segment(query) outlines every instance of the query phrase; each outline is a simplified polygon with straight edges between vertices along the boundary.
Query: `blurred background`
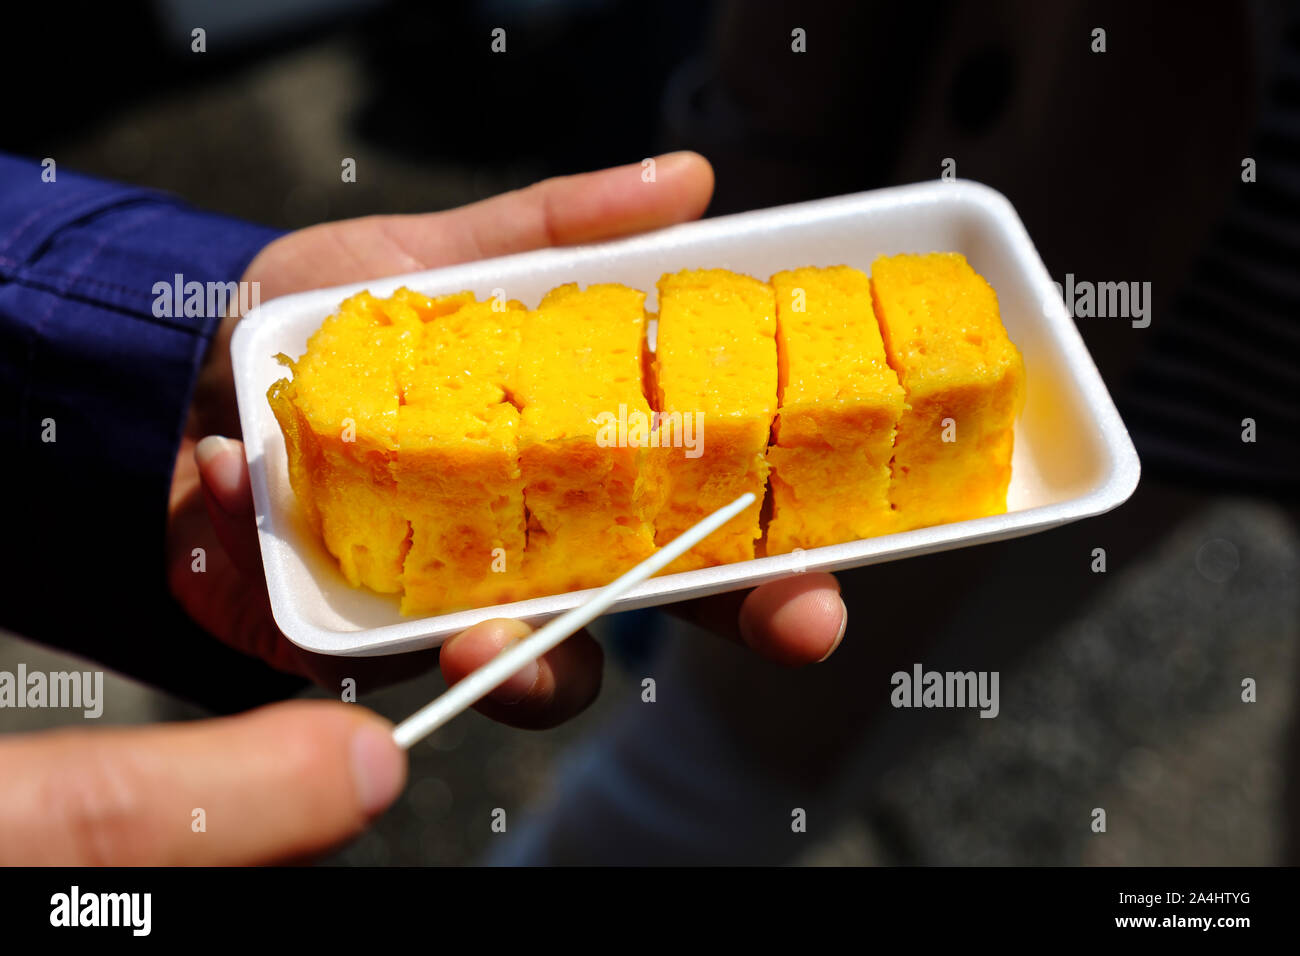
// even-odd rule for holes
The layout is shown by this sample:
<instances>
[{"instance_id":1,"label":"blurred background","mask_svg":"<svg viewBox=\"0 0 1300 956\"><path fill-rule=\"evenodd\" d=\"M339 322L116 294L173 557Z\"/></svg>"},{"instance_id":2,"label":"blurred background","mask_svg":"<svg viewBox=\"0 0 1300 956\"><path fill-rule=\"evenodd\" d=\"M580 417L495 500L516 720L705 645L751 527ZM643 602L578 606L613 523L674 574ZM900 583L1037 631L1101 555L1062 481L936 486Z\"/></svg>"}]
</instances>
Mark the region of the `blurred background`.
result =
<instances>
[{"instance_id":1,"label":"blurred background","mask_svg":"<svg viewBox=\"0 0 1300 956\"><path fill-rule=\"evenodd\" d=\"M577 720L552 732L518 732L468 714L415 752L407 795L372 831L325 863L632 862L1261 864L1299 861L1296 708L1300 680L1297 510L1300 326L1300 28L1293 5L1278 3L920 3L499 0L439 4L374 0L158 0L109 4L44 4L6 12L12 43L0 66L7 97L0 149L100 176L170 190L201 206L287 229L354 215L447 209L545 178L690 147L712 160L719 180L711 215L939 177L946 161L1011 198L1053 277L1152 283L1152 327L1101 317L1076 321L1137 443L1145 471L1136 497L1109 516L1024 539L843 574L851 624L841 649L824 666L786 673L654 610L605 618L606 684L600 701ZM889 709L889 674L920 661L928 668L1001 670L1001 715ZM201 716L186 702L123 678L108 682L104 722L134 723ZM361 702L397 719L441 691L440 678L429 675L363 696ZM77 664L11 635L0 639L0 669L71 669ZM56 711L1 712L0 733L34 729L73 719ZM665 702L641 703L642 678L655 677ZM808 833L789 833L793 806L809 809ZM1241 442L1242 418L1258 420L1259 442ZM340 182L341 158L357 159L357 182ZM505 835L488 827L494 807L510 814ZM678 747L673 780L653 768ZM1107 809L1107 833L1090 830L1094 807ZM1257 681L1258 701L1242 702L1242 679ZM1107 572L1091 571L1095 547L1107 549ZM505 29L505 53L491 51L495 28ZM192 51L194 28L205 30L206 52ZM806 52L792 50L793 30L804 30ZM610 796L632 779L640 796Z\"/></svg>"}]
</instances>

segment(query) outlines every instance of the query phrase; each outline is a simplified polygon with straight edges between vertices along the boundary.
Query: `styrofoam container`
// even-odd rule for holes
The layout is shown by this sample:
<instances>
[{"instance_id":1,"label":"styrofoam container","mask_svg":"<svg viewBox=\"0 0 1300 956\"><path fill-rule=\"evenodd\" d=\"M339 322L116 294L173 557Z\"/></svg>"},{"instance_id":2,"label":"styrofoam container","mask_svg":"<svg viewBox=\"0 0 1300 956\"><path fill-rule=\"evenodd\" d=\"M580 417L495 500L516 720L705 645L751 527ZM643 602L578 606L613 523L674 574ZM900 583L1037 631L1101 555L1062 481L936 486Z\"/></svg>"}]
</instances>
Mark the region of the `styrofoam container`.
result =
<instances>
[{"instance_id":1,"label":"styrofoam container","mask_svg":"<svg viewBox=\"0 0 1300 956\"><path fill-rule=\"evenodd\" d=\"M581 591L423 618L401 616L397 597L351 588L305 520L289 485L285 446L265 393L285 372L275 354L302 355L308 337L345 297L365 288L384 297L403 284L428 295L470 289L483 298L499 287L509 296L534 306L546 291L565 282L619 282L648 292L647 309L655 311L655 283L664 272L719 266L765 279L775 272L800 266L846 264L868 271L875 256L905 252L954 251L962 253L997 292L1004 326L1023 354L1027 375L1026 403L1018 425L1006 514L654 578L614 605L614 611L660 604L748 587L805 570L837 570L1024 535L1108 511L1125 501L1138 486L1139 462L1130 438L1065 306L1014 209L1001 194L975 182L958 181L918 184L715 218L608 243L549 249L277 298L255 309L238 325L232 344L234 371L263 559L275 621L288 638L305 650L334 655L382 655L430 647L480 620L504 616L536 623L576 606L593 592Z\"/></svg>"}]
</instances>

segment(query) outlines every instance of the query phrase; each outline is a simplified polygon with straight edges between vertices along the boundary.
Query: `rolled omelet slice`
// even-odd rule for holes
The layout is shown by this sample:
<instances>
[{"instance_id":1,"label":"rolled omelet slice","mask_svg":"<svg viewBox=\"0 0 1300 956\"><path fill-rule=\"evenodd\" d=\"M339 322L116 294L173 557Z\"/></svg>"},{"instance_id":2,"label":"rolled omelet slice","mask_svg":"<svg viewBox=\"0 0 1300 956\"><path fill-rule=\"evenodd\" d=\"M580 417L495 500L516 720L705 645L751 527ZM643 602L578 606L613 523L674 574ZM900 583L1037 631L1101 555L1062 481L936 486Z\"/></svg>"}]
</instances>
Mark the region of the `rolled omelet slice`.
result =
<instances>
[{"instance_id":1,"label":"rolled omelet slice","mask_svg":"<svg viewBox=\"0 0 1300 956\"><path fill-rule=\"evenodd\" d=\"M661 499L662 484L656 451L630 428L620 429L618 422L649 425L651 410L642 389L641 369L646 320L643 292L616 284L596 284L584 290L572 283L552 290L523 319L522 343L511 395L520 408L519 460L527 515L526 573L530 588L543 595L605 584L655 551L653 520Z\"/></svg>"},{"instance_id":2,"label":"rolled omelet slice","mask_svg":"<svg viewBox=\"0 0 1300 956\"><path fill-rule=\"evenodd\" d=\"M420 339L398 367L397 455L392 465L398 507L410 525L410 539L402 570L403 614L421 614L504 603L527 596L523 567L525 541L523 483L518 461L519 413L509 398L508 385L519 356L523 307L520 302L478 301L466 295L433 300L405 290L399 293L421 318Z\"/></svg>"},{"instance_id":3,"label":"rolled omelet slice","mask_svg":"<svg viewBox=\"0 0 1300 956\"><path fill-rule=\"evenodd\" d=\"M396 369L401 356L413 349L419 320L364 292L345 300L309 339L306 353L292 366L292 378L276 381L267 394L285 438L291 484L309 519L352 587L364 585L382 593L400 592L403 560L407 549L408 525L398 506L392 464L396 456L399 397Z\"/></svg>"},{"instance_id":4,"label":"rolled omelet slice","mask_svg":"<svg viewBox=\"0 0 1300 956\"><path fill-rule=\"evenodd\" d=\"M898 424L889 496L901 530L1005 513L1016 419L1024 401L1024 368L1020 353L1008 337L1000 318L996 293L959 253L879 257L872 266L873 302L888 360L906 393L907 408Z\"/></svg>"},{"instance_id":5,"label":"rolled omelet slice","mask_svg":"<svg viewBox=\"0 0 1300 956\"><path fill-rule=\"evenodd\" d=\"M838 266L827 268L804 268L777 273L771 280L776 299L779 370L779 407L770 448L772 515L767 530L766 553L778 554L890 533L896 526L888 492L896 426L904 408L902 387L888 362L872 304L870 280L861 270Z\"/></svg>"},{"instance_id":6,"label":"rolled omelet slice","mask_svg":"<svg viewBox=\"0 0 1300 956\"><path fill-rule=\"evenodd\" d=\"M766 452L777 400L776 303L769 284L722 269L684 271L663 276L658 282L659 310L654 370L657 409L671 422L694 429L697 448L667 447L667 496L655 526L656 541L661 547L703 518L746 492L755 493L756 503L667 568L671 572L751 559L761 534L760 516L769 468Z\"/></svg>"}]
</instances>

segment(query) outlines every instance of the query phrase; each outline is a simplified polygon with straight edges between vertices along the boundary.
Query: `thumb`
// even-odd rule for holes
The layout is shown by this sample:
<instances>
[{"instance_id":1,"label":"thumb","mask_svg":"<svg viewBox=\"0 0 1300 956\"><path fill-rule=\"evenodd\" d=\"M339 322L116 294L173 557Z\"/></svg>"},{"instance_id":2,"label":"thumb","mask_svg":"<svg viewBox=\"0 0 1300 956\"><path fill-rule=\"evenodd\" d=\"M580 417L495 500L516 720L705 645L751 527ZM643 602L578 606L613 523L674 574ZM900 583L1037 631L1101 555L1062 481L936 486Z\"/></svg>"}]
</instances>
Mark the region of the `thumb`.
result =
<instances>
[{"instance_id":1,"label":"thumb","mask_svg":"<svg viewBox=\"0 0 1300 956\"><path fill-rule=\"evenodd\" d=\"M465 206L436 213L374 216L319 224L281 237L264 248L249 265L243 279L260 283L261 301L304 289L364 280L546 247L615 238L695 219L704 213L714 189L714 172L705 158L689 151L656 156L653 176L646 176L645 161L587 173L557 177Z\"/></svg>"},{"instance_id":2,"label":"thumb","mask_svg":"<svg viewBox=\"0 0 1300 956\"><path fill-rule=\"evenodd\" d=\"M320 852L351 837L394 800L406 782L406 755L391 740L391 726L372 713L354 705L319 700L276 704L233 717L143 728L48 732L0 738L0 865L230 865L292 860Z\"/></svg>"}]
</instances>

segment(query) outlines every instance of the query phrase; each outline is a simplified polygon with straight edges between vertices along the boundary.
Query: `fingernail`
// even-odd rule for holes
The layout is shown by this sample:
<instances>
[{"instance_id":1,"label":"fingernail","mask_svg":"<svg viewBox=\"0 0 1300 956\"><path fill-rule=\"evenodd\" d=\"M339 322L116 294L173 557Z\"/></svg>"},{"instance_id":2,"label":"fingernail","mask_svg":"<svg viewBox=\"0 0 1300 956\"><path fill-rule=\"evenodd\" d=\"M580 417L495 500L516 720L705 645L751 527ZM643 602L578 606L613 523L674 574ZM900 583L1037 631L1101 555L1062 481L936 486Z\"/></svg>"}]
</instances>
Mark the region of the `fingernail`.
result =
<instances>
[{"instance_id":1,"label":"fingernail","mask_svg":"<svg viewBox=\"0 0 1300 956\"><path fill-rule=\"evenodd\" d=\"M696 154L688 149L664 154L657 158L656 165L659 173L671 172L680 167L694 161Z\"/></svg>"},{"instance_id":2,"label":"fingernail","mask_svg":"<svg viewBox=\"0 0 1300 956\"><path fill-rule=\"evenodd\" d=\"M352 771L361 807L368 816L375 816L389 806L399 795L404 785L407 773L406 755L394 741L389 730L379 723L367 721L354 732L351 743Z\"/></svg>"},{"instance_id":3,"label":"fingernail","mask_svg":"<svg viewBox=\"0 0 1300 956\"><path fill-rule=\"evenodd\" d=\"M240 470L243 466L236 443L228 438L216 435L203 437L195 447L195 459L200 469L204 474L205 484L210 488L220 504L228 511L234 511L234 499L238 494L241 482Z\"/></svg>"},{"instance_id":4,"label":"fingernail","mask_svg":"<svg viewBox=\"0 0 1300 956\"><path fill-rule=\"evenodd\" d=\"M229 439L222 436L210 435L201 439L195 447L195 454L196 460L200 467L206 467L226 449L232 447L234 443Z\"/></svg>"},{"instance_id":5,"label":"fingernail","mask_svg":"<svg viewBox=\"0 0 1300 956\"><path fill-rule=\"evenodd\" d=\"M846 632L848 620L848 613L847 608L841 596L839 599L841 610L841 621L838 632L832 644L826 653L818 662L822 662L829 658L839 646Z\"/></svg>"},{"instance_id":6,"label":"fingernail","mask_svg":"<svg viewBox=\"0 0 1300 956\"><path fill-rule=\"evenodd\" d=\"M514 674L504 683L497 687L489 696L495 701L502 704L514 704L524 699L530 692L536 684L540 674L540 668L537 661L532 661Z\"/></svg>"},{"instance_id":7,"label":"fingernail","mask_svg":"<svg viewBox=\"0 0 1300 956\"><path fill-rule=\"evenodd\" d=\"M473 648L472 656L482 659L495 658L508 647L533 632L528 625L514 619L493 619L473 626L454 638L458 649ZM527 664L487 695L489 699L502 704L515 704L522 700L532 691L540 676L540 666L535 660Z\"/></svg>"}]
</instances>

